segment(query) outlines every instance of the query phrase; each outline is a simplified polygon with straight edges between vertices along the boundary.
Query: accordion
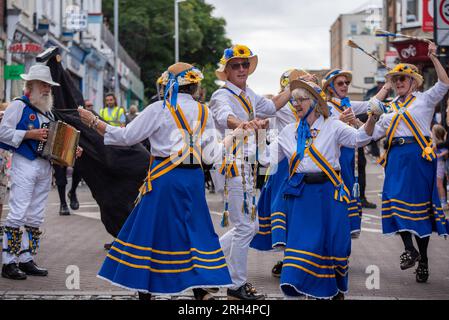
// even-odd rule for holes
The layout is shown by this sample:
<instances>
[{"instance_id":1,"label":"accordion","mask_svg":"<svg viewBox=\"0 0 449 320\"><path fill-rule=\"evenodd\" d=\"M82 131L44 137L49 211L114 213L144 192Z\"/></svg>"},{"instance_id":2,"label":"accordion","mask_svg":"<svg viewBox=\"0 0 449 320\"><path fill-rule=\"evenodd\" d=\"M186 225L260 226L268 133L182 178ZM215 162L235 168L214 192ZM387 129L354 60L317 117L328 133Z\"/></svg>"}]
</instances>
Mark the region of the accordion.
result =
<instances>
[{"instance_id":1,"label":"accordion","mask_svg":"<svg viewBox=\"0 0 449 320\"><path fill-rule=\"evenodd\" d=\"M75 161L77 148L79 142L80 132L73 127L61 121L55 121L57 122L44 123L41 127L49 129L47 141L39 143L37 152L40 157L50 160L54 163L62 166L73 167Z\"/></svg>"}]
</instances>

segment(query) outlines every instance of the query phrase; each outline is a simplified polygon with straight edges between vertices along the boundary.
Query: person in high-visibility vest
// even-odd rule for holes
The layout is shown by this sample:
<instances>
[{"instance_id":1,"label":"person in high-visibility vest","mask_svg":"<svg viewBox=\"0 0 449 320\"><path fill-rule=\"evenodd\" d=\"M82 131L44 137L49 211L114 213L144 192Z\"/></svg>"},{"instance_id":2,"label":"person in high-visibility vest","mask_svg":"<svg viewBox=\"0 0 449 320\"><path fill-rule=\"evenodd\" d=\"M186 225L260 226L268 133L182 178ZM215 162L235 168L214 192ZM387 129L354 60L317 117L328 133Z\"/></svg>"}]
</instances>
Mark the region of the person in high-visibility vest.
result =
<instances>
[{"instance_id":1,"label":"person in high-visibility vest","mask_svg":"<svg viewBox=\"0 0 449 320\"><path fill-rule=\"evenodd\" d=\"M120 127L124 127L126 124L126 116L124 108L117 106L117 101L115 96L112 92L105 95L105 102L106 106L100 110L100 117L106 121L113 126Z\"/></svg>"}]
</instances>

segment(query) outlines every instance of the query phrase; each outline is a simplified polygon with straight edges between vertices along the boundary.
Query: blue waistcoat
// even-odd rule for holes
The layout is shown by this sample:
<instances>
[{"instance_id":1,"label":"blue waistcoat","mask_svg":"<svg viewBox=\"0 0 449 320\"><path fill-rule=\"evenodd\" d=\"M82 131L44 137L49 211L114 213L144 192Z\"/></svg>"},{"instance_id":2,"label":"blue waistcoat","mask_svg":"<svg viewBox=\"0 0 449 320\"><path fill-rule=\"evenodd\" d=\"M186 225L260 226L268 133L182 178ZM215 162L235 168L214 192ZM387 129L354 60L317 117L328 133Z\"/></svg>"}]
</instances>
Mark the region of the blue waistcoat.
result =
<instances>
[{"instance_id":1,"label":"blue waistcoat","mask_svg":"<svg viewBox=\"0 0 449 320\"><path fill-rule=\"evenodd\" d=\"M40 141L28 139L24 139L18 148L13 147L4 143L0 143L0 148L12 151L17 153L30 160L35 160L37 157L37 148ZM31 108L27 103L23 111L22 116L19 122L16 127L16 130L25 130L36 129L40 128L40 124L37 112ZM20 99L29 102L29 100L25 95Z\"/></svg>"}]
</instances>

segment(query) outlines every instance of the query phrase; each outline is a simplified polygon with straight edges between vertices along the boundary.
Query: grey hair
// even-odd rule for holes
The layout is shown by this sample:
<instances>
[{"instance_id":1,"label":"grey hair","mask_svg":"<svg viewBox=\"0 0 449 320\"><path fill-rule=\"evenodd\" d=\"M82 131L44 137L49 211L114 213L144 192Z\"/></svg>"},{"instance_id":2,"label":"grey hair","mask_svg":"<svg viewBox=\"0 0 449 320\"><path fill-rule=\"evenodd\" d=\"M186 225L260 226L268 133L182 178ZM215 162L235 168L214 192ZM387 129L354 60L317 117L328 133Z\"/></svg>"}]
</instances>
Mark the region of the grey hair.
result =
<instances>
[{"instance_id":1,"label":"grey hair","mask_svg":"<svg viewBox=\"0 0 449 320\"><path fill-rule=\"evenodd\" d=\"M23 89L24 92L31 92L32 90L33 85L33 81L32 80L30 81L25 81Z\"/></svg>"},{"instance_id":2,"label":"grey hair","mask_svg":"<svg viewBox=\"0 0 449 320\"><path fill-rule=\"evenodd\" d=\"M309 98L313 101L312 105L314 105L317 101L317 99L307 90L303 88L298 88L292 91L292 98L296 100L296 99L303 98Z\"/></svg>"}]
</instances>

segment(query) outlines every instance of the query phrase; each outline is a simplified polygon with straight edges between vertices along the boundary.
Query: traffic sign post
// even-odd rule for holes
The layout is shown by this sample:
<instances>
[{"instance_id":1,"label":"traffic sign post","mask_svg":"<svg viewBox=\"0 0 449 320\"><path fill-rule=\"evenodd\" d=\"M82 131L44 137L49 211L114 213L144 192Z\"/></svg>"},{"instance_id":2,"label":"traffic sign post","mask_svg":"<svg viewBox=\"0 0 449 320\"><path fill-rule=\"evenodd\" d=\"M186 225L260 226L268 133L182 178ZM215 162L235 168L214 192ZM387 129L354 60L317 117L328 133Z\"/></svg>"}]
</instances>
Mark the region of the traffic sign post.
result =
<instances>
[{"instance_id":1,"label":"traffic sign post","mask_svg":"<svg viewBox=\"0 0 449 320\"><path fill-rule=\"evenodd\" d=\"M434 25L435 41L438 46L449 47L449 0L434 0L434 17L435 21Z\"/></svg>"}]
</instances>

